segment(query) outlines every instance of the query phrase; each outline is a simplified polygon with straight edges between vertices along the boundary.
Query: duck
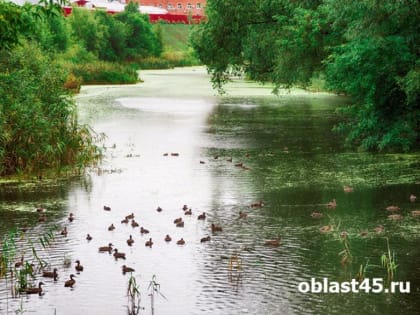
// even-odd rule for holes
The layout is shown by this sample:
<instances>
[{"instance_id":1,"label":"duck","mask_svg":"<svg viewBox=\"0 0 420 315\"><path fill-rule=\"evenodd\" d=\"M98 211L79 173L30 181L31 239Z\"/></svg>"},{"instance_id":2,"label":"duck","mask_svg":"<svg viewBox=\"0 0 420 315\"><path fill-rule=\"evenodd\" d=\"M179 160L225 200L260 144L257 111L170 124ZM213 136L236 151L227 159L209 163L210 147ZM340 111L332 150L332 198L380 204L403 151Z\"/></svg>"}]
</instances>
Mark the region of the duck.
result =
<instances>
[{"instance_id":1,"label":"duck","mask_svg":"<svg viewBox=\"0 0 420 315\"><path fill-rule=\"evenodd\" d=\"M24 256L21 256L20 260L15 263L15 268L18 268L23 266L24 264Z\"/></svg>"},{"instance_id":2,"label":"duck","mask_svg":"<svg viewBox=\"0 0 420 315\"><path fill-rule=\"evenodd\" d=\"M346 193L350 193L354 191L354 189L352 187L348 186L345 185L343 188L344 192Z\"/></svg>"},{"instance_id":3,"label":"duck","mask_svg":"<svg viewBox=\"0 0 420 315\"><path fill-rule=\"evenodd\" d=\"M164 153L163 156L168 156L169 154L168 153Z\"/></svg>"},{"instance_id":4,"label":"duck","mask_svg":"<svg viewBox=\"0 0 420 315\"><path fill-rule=\"evenodd\" d=\"M115 229L115 225L114 227L113 223L108 227L108 231L112 231Z\"/></svg>"},{"instance_id":5,"label":"duck","mask_svg":"<svg viewBox=\"0 0 420 315\"><path fill-rule=\"evenodd\" d=\"M205 161L201 160L198 162L201 164L205 164Z\"/></svg>"},{"instance_id":6,"label":"duck","mask_svg":"<svg viewBox=\"0 0 420 315\"><path fill-rule=\"evenodd\" d=\"M172 151L171 156L179 156L179 153L175 152L173 152Z\"/></svg>"},{"instance_id":7,"label":"duck","mask_svg":"<svg viewBox=\"0 0 420 315\"><path fill-rule=\"evenodd\" d=\"M320 228L319 229L321 233L327 233L331 231L332 231L332 226L330 225L327 225L323 226Z\"/></svg>"},{"instance_id":8,"label":"duck","mask_svg":"<svg viewBox=\"0 0 420 315\"><path fill-rule=\"evenodd\" d=\"M126 219L132 220L133 218L134 220L134 213L132 213L128 215L127 214Z\"/></svg>"},{"instance_id":9,"label":"duck","mask_svg":"<svg viewBox=\"0 0 420 315\"><path fill-rule=\"evenodd\" d=\"M39 206L36 208L36 212L41 213L45 211L45 208L41 207L43 206Z\"/></svg>"},{"instance_id":10,"label":"duck","mask_svg":"<svg viewBox=\"0 0 420 315\"><path fill-rule=\"evenodd\" d=\"M411 194L410 194L409 198L410 202L415 202L417 198L415 195Z\"/></svg>"},{"instance_id":11,"label":"duck","mask_svg":"<svg viewBox=\"0 0 420 315\"><path fill-rule=\"evenodd\" d=\"M130 272L134 272L136 270L132 268L125 265L124 266L123 264L122 269L123 274Z\"/></svg>"},{"instance_id":12,"label":"duck","mask_svg":"<svg viewBox=\"0 0 420 315\"><path fill-rule=\"evenodd\" d=\"M105 246L99 247L99 252L111 252L112 250L112 248L113 244L111 243L109 243L108 246Z\"/></svg>"},{"instance_id":13,"label":"duck","mask_svg":"<svg viewBox=\"0 0 420 315\"><path fill-rule=\"evenodd\" d=\"M159 205L156 210L157 212L161 212L163 210Z\"/></svg>"},{"instance_id":14,"label":"duck","mask_svg":"<svg viewBox=\"0 0 420 315\"><path fill-rule=\"evenodd\" d=\"M402 220L403 218L403 216L399 214L391 214L393 215L389 215L388 218L389 219L395 221Z\"/></svg>"},{"instance_id":15,"label":"duck","mask_svg":"<svg viewBox=\"0 0 420 315\"><path fill-rule=\"evenodd\" d=\"M126 254L122 252L118 252L117 248L114 249L114 253L113 255L116 260L120 258L121 259L126 259Z\"/></svg>"},{"instance_id":16,"label":"duck","mask_svg":"<svg viewBox=\"0 0 420 315\"><path fill-rule=\"evenodd\" d=\"M182 210L186 211L187 209L188 211L188 207L185 203L182 208Z\"/></svg>"},{"instance_id":17,"label":"duck","mask_svg":"<svg viewBox=\"0 0 420 315\"><path fill-rule=\"evenodd\" d=\"M41 295L43 291L42 286L43 285L45 284L43 282L39 282L38 287L33 287L24 289L24 292L27 294L37 294Z\"/></svg>"},{"instance_id":18,"label":"duck","mask_svg":"<svg viewBox=\"0 0 420 315\"><path fill-rule=\"evenodd\" d=\"M400 209L401 208L395 205L391 205L387 207L386 206L386 210L392 212L399 211Z\"/></svg>"},{"instance_id":19,"label":"duck","mask_svg":"<svg viewBox=\"0 0 420 315\"><path fill-rule=\"evenodd\" d=\"M121 224L128 224L129 220L127 217L125 219L121 220Z\"/></svg>"},{"instance_id":20,"label":"duck","mask_svg":"<svg viewBox=\"0 0 420 315\"><path fill-rule=\"evenodd\" d=\"M68 233L67 228L68 227L64 227L60 234L64 236L67 236Z\"/></svg>"},{"instance_id":21,"label":"duck","mask_svg":"<svg viewBox=\"0 0 420 315\"><path fill-rule=\"evenodd\" d=\"M343 230L340 234L340 236L342 239L346 239L348 236L348 232L344 231Z\"/></svg>"},{"instance_id":22,"label":"duck","mask_svg":"<svg viewBox=\"0 0 420 315\"><path fill-rule=\"evenodd\" d=\"M176 227L184 227L184 223L182 220L180 223L179 221L176 225Z\"/></svg>"},{"instance_id":23,"label":"duck","mask_svg":"<svg viewBox=\"0 0 420 315\"><path fill-rule=\"evenodd\" d=\"M237 163L233 166L238 167L243 167L243 163L241 162L239 163Z\"/></svg>"},{"instance_id":24,"label":"duck","mask_svg":"<svg viewBox=\"0 0 420 315\"><path fill-rule=\"evenodd\" d=\"M213 222L211 225L211 231L214 232L220 232L222 231L222 227L218 226L216 226Z\"/></svg>"},{"instance_id":25,"label":"duck","mask_svg":"<svg viewBox=\"0 0 420 315\"><path fill-rule=\"evenodd\" d=\"M225 160L228 162L232 162L233 160L233 158L231 157Z\"/></svg>"},{"instance_id":26,"label":"duck","mask_svg":"<svg viewBox=\"0 0 420 315\"><path fill-rule=\"evenodd\" d=\"M45 214L44 214L40 215L40 216L38 220L40 222L46 222L47 220L47 218Z\"/></svg>"},{"instance_id":27,"label":"duck","mask_svg":"<svg viewBox=\"0 0 420 315\"><path fill-rule=\"evenodd\" d=\"M143 227L140 228L140 233L143 234L148 234L149 232L149 230L148 230Z\"/></svg>"},{"instance_id":28,"label":"duck","mask_svg":"<svg viewBox=\"0 0 420 315\"><path fill-rule=\"evenodd\" d=\"M205 237L201 238L200 242L202 243L210 241L211 237L210 239L210 236Z\"/></svg>"},{"instance_id":29,"label":"duck","mask_svg":"<svg viewBox=\"0 0 420 315\"><path fill-rule=\"evenodd\" d=\"M173 220L174 224L176 224L183 221L184 220L180 217L178 219L177 217L174 221Z\"/></svg>"},{"instance_id":30,"label":"duck","mask_svg":"<svg viewBox=\"0 0 420 315\"><path fill-rule=\"evenodd\" d=\"M76 263L75 270L79 272L83 271L84 269L85 268L81 265L79 260L76 260L75 263Z\"/></svg>"},{"instance_id":31,"label":"duck","mask_svg":"<svg viewBox=\"0 0 420 315\"><path fill-rule=\"evenodd\" d=\"M57 281L58 275L57 270L58 272L57 268L54 268L53 271L43 271L42 275L43 277L52 278L55 280L53 281Z\"/></svg>"},{"instance_id":32,"label":"duck","mask_svg":"<svg viewBox=\"0 0 420 315\"><path fill-rule=\"evenodd\" d=\"M315 219L319 219L323 217L323 214L319 212L313 212L311 215L311 217Z\"/></svg>"},{"instance_id":33,"label":"duck","mask_svg":"<svg viewBox=\"0 0 420 315\"><path fill-rule=\"evenodd\" d=\"M197 219L200 220L205 220L206 219L206 215L204 211L202 214L198 215Z\"/></svg>"},{"instance_id":34,"label":"duck","mask_svg":"<svg viewBox=\"0 0 420 315\"><path fill-rule=\"evenodd\" d=\"M411 215L414 217L420 217L420 210L413 210L412 212L411 210Z\"/></svg>"},{"instance_id":35,"label":"duck","mask_svg":"<svg viewBox=\"0 0 420 315\"><path fill-rule=\"evenodd\" d=\"M266 240L264 244L266 246L272 246L276 247L280 245L280 238L276 238L274 239Z\"/></svg>"},{"instance_id":36,"label":"duck","mask_svg":"<svg viewBox=\"0 0 420 315\"><path fill-rule=\"evenodd\" d=\"M139 225L134 219L133 219L132 218L131 225L133 228L140 226Z\"/></svg>"},{"instance_id":37,"label":"duck","mask_svg":"<svg viewBox=\"0 0 420 315\"><path fill-rule=\"evenodd\" d=\"M192 209L190 209L186 211L185 210L184 215L192 215Z\"/></svg>"},{"instance_id":38,"label":"duck","mask_svg":"<svg viewBox=\"0 0 420 315\"><path fill-rule=\"evenodd\" d=\"M177 241L177 245L184 245L185 243L184 239L182 237L181 239Z\"/></svg>"},{"instance_id":39,"label":"duck","mask_svg":"<svg viewBox=\"0 0 420 315\"><path fill-rule=\"evenodd\" d=\"M261 200L255 203L252 203L251 206L253 208L260 208L264 206L264 202Z\"/></svg>"},{"instance_id":40,"label":"duck","mask_svg":"<svg viewBox=\"0 0 420 315\"><path fill-rule=\"evenodd\" d=\"M151 237L149 240L145 242L145 246L148 247L152 248L153 242Z\"/></svg>"},{"instance_id":41,"label":"duck","mask_svg":"<svg viewBox=\"0 0 420 315\"><path fill-rule=\"evenodd\" d=\"M134 239L132 238L132 234L131 236L130 234L129 239L127 239L127 244L130 246L132 246L133 242L134 244Z\"/></svg>"},{"instance_id":42,"label":"duck","mask_svg":"<svg viewBox=\"0 0 420 315\"><path fill-rule=\"evenodd\" d=\"M337 204L336 199L333 199L333 200L327 203L327 208L331 209L335 209L337 206Z\"/></svg>"},{"instance_id":43,"label":"duck","mask_svg":"<svg viewBox=\"0 0 420 315\"><path fill-rule=\"evenodd\" d=\"M376 227L375 226L374 230L376 234L379 234L384 232L385 230L384 226L382 225L380 225Z\"/></svg>"},{"instance_id":44,"label":"duck","mask_svg":"<svg viewBox=\"0 0 420 315\"><path fill-rule=\"evenodd\" d=\"M91 241L92 240L92 236L88 233L86 237L86 240Z\"/></svg>"},{"instance_id":45,"label":"duck","mask_svg":"<svg viewBox=\"0 0 420 315\"><path fill-rule=\"evenodd\" d=\"M248 214L244 212L240 211L239 212L239 216L240 220L242 218L247 218Z\"/></svg>"},{"instance_id":46,"label":"duck","mask_svg":"<svg viewBox=\"0 0 420 315\"><path fill-rule=\"evenodd\" d=\"M362 237L365 237L369 235L369 232L366 230L362 231L358 234Z\"/></svg>"},{"instance_id":47,"label":"duck","mask_svg":"<svg viewBox=\"0 0 420 315\"><path fill-rule=\"evenodd\" d=\"M103 208L103 210L107 211L111 211L111 207L104 205Z\"/></svg>"},{"instance_id":48,"label":"duck","mask_svg":"<svg viewBox=\"0 0 420 315\"><path fill-rule=\"evenodd\" d=\"M170 234L168 234L166 235L164 240L166 241L164 242L169 242L173 239L168 235Z\"/></svg>"},{"instance_id":49,"label":"duck","mask_svg":"<svg viewBox=\"0 0 420 315\"><path fill-rule=\"evenodd\" d=\"M74 218L73 213L70 213L68 219L70 222L73 222Z\"/></svg>"},{"instance_id":50,"label":"duck","mask_svg":"<svg viewBox=\"0 0 420 315\"><path fill-rule=\"evenodd\" d=\"M71 289L76 282L73 278L76 276L74 274L70 274L70 277L69 275L70 279L66 281L65 282L64 287L71 287Z\"/></svg>"}]
</instances>

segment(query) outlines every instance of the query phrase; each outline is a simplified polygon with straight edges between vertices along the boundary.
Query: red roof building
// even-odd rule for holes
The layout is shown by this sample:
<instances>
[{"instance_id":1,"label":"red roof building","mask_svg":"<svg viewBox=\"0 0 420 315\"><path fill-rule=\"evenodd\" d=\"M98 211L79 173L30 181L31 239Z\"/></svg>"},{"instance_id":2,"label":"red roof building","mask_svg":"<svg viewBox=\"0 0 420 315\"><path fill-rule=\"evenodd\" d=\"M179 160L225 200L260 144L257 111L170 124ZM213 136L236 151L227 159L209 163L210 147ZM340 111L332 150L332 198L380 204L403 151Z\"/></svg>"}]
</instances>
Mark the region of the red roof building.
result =
<instances>
[{"instance_id":1,"label":"red roof building","mask_svg":"<svg viewBox=\"0 0 420 315\"><path fill-rule=\"evenodd\" d=\"M144 6L152 6L160 8L167 10L169 14L182 15L204 16L204 9L206 4L206 0L185 0L187 1L181 0L132 0Z\"/></svg>"}]
</instances>

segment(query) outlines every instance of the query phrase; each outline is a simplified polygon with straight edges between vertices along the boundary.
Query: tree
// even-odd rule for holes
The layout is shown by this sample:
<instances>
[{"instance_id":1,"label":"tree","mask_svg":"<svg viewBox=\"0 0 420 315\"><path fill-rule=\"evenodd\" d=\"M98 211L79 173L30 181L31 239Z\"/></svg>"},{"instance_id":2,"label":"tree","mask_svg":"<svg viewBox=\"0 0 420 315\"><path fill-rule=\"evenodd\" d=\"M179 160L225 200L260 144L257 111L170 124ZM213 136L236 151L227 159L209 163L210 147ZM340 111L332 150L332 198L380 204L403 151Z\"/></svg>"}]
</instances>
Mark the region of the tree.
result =
<instances>
[{"instance_id":1,"label":"tree","mask_svg":"<svg viewBox=\"0 0 420 315\"><path fill-rule=\"evenodd\" d=\"M199 25L192 37L192 43L201 61L207 65L214 85L219 88L227 81L231 69L240 68L252 79L263 82L273 82L277 88L294 84L306 87L315 74L324 73L327 85L332 91L344 93L353 97L354 104L345 110L348 120L337 126L336 130L346 132L348 144L353 144L364 150L402 149L407 151L418 144L420 131L419 88L419 63L420 5L417 0L391 0L387 1L371 0L320 0L290 1L282 0L238 1L208 0L206 10L209 22Z\"/></svg>"}]
</instances>

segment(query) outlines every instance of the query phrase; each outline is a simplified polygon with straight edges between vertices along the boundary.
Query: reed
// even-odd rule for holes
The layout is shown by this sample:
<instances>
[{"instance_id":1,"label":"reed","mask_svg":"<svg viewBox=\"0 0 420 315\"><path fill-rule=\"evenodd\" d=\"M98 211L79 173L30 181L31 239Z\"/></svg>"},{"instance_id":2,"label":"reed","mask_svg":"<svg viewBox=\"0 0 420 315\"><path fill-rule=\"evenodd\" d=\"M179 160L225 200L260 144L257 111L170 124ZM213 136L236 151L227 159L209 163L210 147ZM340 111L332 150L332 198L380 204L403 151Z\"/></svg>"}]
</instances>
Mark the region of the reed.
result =
<instances>
[{"instance_id":1,"label":"reed","mask_svg":"<svg viewBox=\"0 0 420 315\"><path fill-rule=\"evenodd\" d=\"M128 304L127 309L128 315L135 315L139 314L140 310L142 309L140 305L141 299L141 295L140 291L139 286L135 277L130 272L130 277L129 277L127 290Z\"/></svg>"},{"instance_id":2,"label":"reed","mask_svg":"<svg viewBox=\"0 0 420 315\"><path fill-rule=\"evenodd\" d=\"M154 311L155 309L154 305L155 297L156 294L159 295L165 299L167 298L161 293L160 289L160 285L156 280L156 275L153 275L148 287L149 295L151 298L151 314L154 315Z\"/></svg>"},{"instance_id":3,"label":"reed","mask_svg":"<svg viewBox=\"0 0 420 315\"><path fill-rule=\"evenodd\" d=\"M395 256L395 252L391 251L389 244L389 240L390 239L386 238L387 244L387 252L383 253L381 257L381 266L386 270L387 274L387 278L388 282L391 282L394 278L398 266L396 262Z\"/></svg>"}]
</instances>

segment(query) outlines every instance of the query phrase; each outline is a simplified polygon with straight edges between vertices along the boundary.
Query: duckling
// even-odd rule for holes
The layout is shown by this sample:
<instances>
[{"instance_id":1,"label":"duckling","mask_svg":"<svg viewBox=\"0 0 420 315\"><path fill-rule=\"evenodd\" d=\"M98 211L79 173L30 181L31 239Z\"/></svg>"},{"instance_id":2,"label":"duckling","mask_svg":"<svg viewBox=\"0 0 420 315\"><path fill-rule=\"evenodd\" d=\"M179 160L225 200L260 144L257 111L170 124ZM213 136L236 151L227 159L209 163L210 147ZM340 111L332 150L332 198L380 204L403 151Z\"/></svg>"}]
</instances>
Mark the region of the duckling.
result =
<instances>
[{"instance_id":1,"label":"duckling","mask_svg":"<svg viewBox=\"0 0 420 315\"><path fill-rule=\"evenodd\" d=\"M134 244L134 239L132 239L132 235L130 235L128 241L127 239L127 244L130 246L132 246L133 242Z\"/></svg>"},{"instance_id":2,"label":"duckling","mask_svg":"<svg viewBox=\"0 0 420 315\"><path fill-rule=\"evenodd\" d=\"M111 207L105 205L104 207L103 205L103 209L106 211L111 211Z\"/></svg>"},{"instance_id":3,"label":"duckling","mask_svg":"<svg viewBox=\"0 0 420 315\"><path fill-rule=\"evenodd\" d=\"M76 260L75 263L76 263L75 270L79 272L83 271L84 267L81 265L79 260Z\"/></svg>"},{"instance_id":4,"label":"duckling","mask_svg":"<svg viewBox=\"0 0 420 315\"><path fill-rule=\"evenodd\" d=\"M121 224L128 224L129 220L127 217L121 221Z\"/></svg>"},{"instance_id":5,"label":"duckling","mask_svg":"<svg viewBox=\"0 0 420 315\"><path fill-rule=\"evenodd\" d=\"M211 231L214 232L218 232L222 231L222 227L218 226L216 226L216 225L212 223L211 226Z\"/></svg>"},{"instance_id":6,"label":"duckling","mask_svg":"<svg viewBox=\"0 0 420 315\"><path fill-rule=\"evenodd\" d=\"M140 226L139 225L134 219L133 219L132 218L131 225L133 228Z\"/></svg>"},{"instance_id":7,"label":"duckling","mask_svg":"<svg viewBox=\"0 0 420 315\"><path fill-rule=\"evenodd\" d=\"M187 209L188 211L188 207L185 203L182 208L182 210L186 211Z\"/></svg>"},{"instance_id":8,"label":"duckling","mask_svg":"<svg viewBox=\"0 0 420 315\"><path fill-rule=\"evenodd\" d=\"M174 223L175 224L176 224L183 221L182 217L180 217L178 218L173 221Z\"/></svg>"},{"instance_id":9,"label":"duckling","mask_svg":"<svg viewBox=\"0 0 420 315\"><path fill-rule=\"evenodd\" d=\"M126 216L126 218L131 220L134 219L134 213L130 213L132 214Z\"/></svg>"},{"instance_id":10,"label":"duckling","mask_svg":"<svg viewBox=\"0 0 420 315\"><path fill-rule=\"evenodd\" d=\"M74 218L73 213L70 213L68 219L70 222L73 222Z\"/></svg>"},{"instance_id":11,"label":"duckling","mask_svg":"<svg viewBox=\"0 0 420 315\"><path fill-rule=\"evenodd\" d=\"M327 233L331 231L332 230L332 226L330 225L326 225L324 226L323 226L319 229L321 233Z\"/></svg>"},{"instance_id":12,"label":"duckling","mask_svg":"<svg viewBox=\"0 0 420 315\"><path fill-rule=\"evenodd\" d=\"M21 260L15 263L15 268L18 268L23 266L24 262L24 256L22 255L20 259Z\"/></svg>"},{"instance_id":13,"label":"duckling","mask_svg":"<svg viewBox=\"0 0 420 315\"><path fill-rule=\"evenodd\" d=\"M252 203L251 206L253 208L260 208L264 206L264 202L261 200L255 203Z\"/></svg>"},{"instance_id":14,"label":"duckling","mask_svg":"<svg viewBox=\"0 0 420 315\"><path fill-rule=\"evenodd\" d=\"M164 153L163 156L168 156L169 154L168 153Z\"/></svg>"},{"instance_id":15,"label":"duckling","mask_svg":"<svg viewBox=\"0 0 420 315\"><path fill-rule=\"evenodd\" d=\"M170 234L168 234L166 235L164 240L166 241L164 242L169 242L173 239L168 235Z\"/></svg>"},{"instance_id":16,"label":"duckling","mask_svg":"<svg viewBox=\"0 0 420 315\"><path fill-rule=\"evenodd\" d=\"M313 212L311 215L311 217L315 219L319 219L323 217L323 214L319 212Z\"/></svg>"},{"instance_id":17,"label":"duckling","mask_svg":"<svg viewBox=\"0 0 420 315\"><path fill-rule=\"evenodd\" d=\"M136 270L132 268L125 265L124 266L123 264L122 269L123 274L130 272L134 272Z\"/></svg>"},{"instance_id":18,"label":"duckling","mask_svg":"<svg viewBox=\"0 0 420 315\"><path fill-rule=\"evenodd\" d=\"M394 215L390 215L389 214L388 219L395 221L402 220L403 218L403 216L398 214L392 214Z\"/></svg>"},{"instance_id":19,"label":"duckling","mask_svg":"<svg viewBox=\"0 0 420 315\"><path fill-rule=\"evenodd\" d=\"M411 194L410 194L409 198L410 202L415 202L417 198L415 195Z\"/></svg>"},{"instance_id":20,"label":"duckling","mask_svg":"<svg viewBox=\"0 0 420 315\"><path fill-rule=\"evenodd\" d=\"M280 238L276 238L274 239L266 240L264 244L266 246L272 246L276 247L280 245Z\"/></svg>"},{"instance_id":21,"label":"duckling","mask_svg":"<svg viewBox=\"0 0 420 315\"><path fill-rule=\"evenodd\" d=\"M61 230L61 235L65 236L66 237L68 233L67 228L68 227L64 227L62 231Z\"/></svg>"},{"instance_id":22,"label":"duckling","mask_svg":"<svg viewBox=\"0 0 420 315\"><path fill-rule=\"evenodd\" d=\"M205 161L200 160L199 163L201 164L205 164Z\"/></svg>"},{"instance_id":23,"label":"duckling","mask_svg":"<svg viewBox=\"0 0 420 315\"><path fill-rule=\"evenodd\" d=\"M176 227L184 227L184 223L182 220L180 223L179 221L176 225Z\"/></svg>"},{"instance_id":24,"label":"duckling","mask_svg":"<svg viewBox=\"0 0 420 315\"><path fill-rule=\"evenodd\" d=\"M76 282L73 278L76 276L74 274L70 274L70 279L66 281L65 282L64 287L71 287L71 289Z\"/></svg>"},{"instance_id":25,"label":"duckling","mask_svg":"<svg viewBox=\"0 0 420 315\"><path fill-rule=\"evenodd\" d=\"M114 227L113 223L108 227L108 231L112 231L115 229L115 225Z\"/></svg>"},{"instance_id":26,"label":"duckling","mask_svg":"<svg viewBox=\"0 0 420 315\"><path fill-rule=\"evenodd\" d=\"M184 215L192 215L192 209L190 209L186 211L185 210Z\"/></svg>"},{"instance_id":27,"label":"duckling","mask_svg":"<svg viewBox=\"0 0 420 315\"><path fill-rule=\"evenodd\" d=\"M173 152L172 151L171 156L179 156L179 153Z\"/></svg>"},{"instance_id":28,"label":"duckling","mask_svg":"<svg viewBox=\"0 0 420 315\"><path fill-rule=\"evenodd\" d=\"M99 247L99 252L111 252L112 250L112 248L113 244L111 243L109 243L108 246L105 246Z\"/></svg>"},{"instance_id":29,"label":"duckling","mask_svg":"<svg viewBox=\"0 0 420 315\"><path fill-rule=\"evenodd\" d=\"M181 239L177 241L177 245L184 245L185 243L185 242L182 237Z\"/></svg>"},{"instance_id":30,"label":"duckling","mask_svg":"<svg viewBox=\"0 0 420 315\"><path fill-rule=\"evenodd\" d=\"M386 207L386 210L392 212L399 211L400 209L400 207L393 205Z\"/></svg>"},{"instance_id":31,"label":"duckling","mask_svg":"<svg viewBox=\"0 0 420 315\"><path fill-rule=\"evenodd\" d=\"M239 212L239 219L243 218L247 218L248 214L244 212L240 211Z\"/></svg>"},{"instance_id":32,"label":"duckling","mask_svg":"<svg viewBox=\"0 0 420 315\"><path fill-rule=\"evenodd\" d=\"M43 277L52 278L55 280L53 281L57 281L58 275L57 270L58 272L57 268L54 268L53 271L43 271L42 277L43 275Z\"/></svg>"},{"instance_id":33,"label":"duckling","mask_svg":"<svg viewBox=\"0 0 420 315\"><path fill-rule=\"evenodd\" d=\"M152 238L149 239L149 240L145 242L145 246L148 247L152 248L153 242L152 243Z\"/></svg>"},{"instance_id":34,"label":"duckling","mask_svg":"<svg viewBox=\"0 0 420 315\"><path fill-rule=\"evenodd\" d=\"M412 212L411 210L411 215L414 217L420 217L420 210L413 210Z\"/></svg>"},{"instance_id":35,"label":"duckling","mask_svg":"<svg viewBox=\"0 0 420 315\"><path fill-rule=\"evenodd\" d=\"M140 233L143 234L148 234L149 232L149 230L148 230L143 227L140 228Z\"/></svg>"},{"instance_id":36,"label":"duckling","mask_svg":"<svg viewBox=\"0 0 420 315\"><path fill-rule=\"evenodd\" d=\"M211 237L210 239L210 236L205 237L201 238L200 242L202 243L210 241Z\"/></svg>"},{"instance_id":37,"label":"duckling","mask_svg":"<svg viewBox=\"0 0 420 315\"><path fill-rule=\"evenodd\" d=\"M92 236L89 234L88 235L87 233L86 240L91 241L92 240Z\"/></svg>"},{"instance_id":38,"label":"duckling","mask_svg":"<svg viewBox=\"0 0 420 315\"><path fill-rule=\"evenodd\" d=\"M374 230L376 234L378 234L383 233L385 229L383 225L380 225L376 227L375 226Z\"/></svg>"},{"instance_id":39,"label":"duckling","mask_svg":"<svg viewBox=\"0 0 420 315\"><path fill-rule=\"evenodd\" d=\"M203 214L198 215L197 219L200 220L205 220L206 216L205 212L201 213Z\"/></svg>"},{"instance_id":40,"label":"duckling","mask_svg":"<svg viewBox=\"0 0 420 315\"><path fill-rule=\"evenodd\" d=\"M350 193L354 191L354 189L352 187L348 186L345 185L343 188L344 192L346 193Z\"/></svg>"},{"instance_id":41,"label":"duckling","mask_svg":"<svg viewBox=\"0 0 420 315\"><path fill-rule=\"evenodd\" d=\"M157 212L161 212L163 210L159 205L156 210Z\"/></svg>"},{"instance_id":42,"label":"duckling","mask_svg":"<svg viewBox=\"0 0 420 315\"><path fill-rule=\"evenodd\" d=\"M333 199L333 200L327 203L327 208L331 209L335 209L337 206L337 204L336 199Z\"/></svg>"},{"instance_id":43,"label":"duckling","mask_svg":"<svg viewBox=\"0 0 420 315\"><path fill-rule=\"evenodd\" d=\"M27 288L23 291L27 294L37 294L42 295L42 290L43 292L42 285L44 285L44 283L43 282L39 282L38 287Z\"/></svg>"},{"instance_id":44,"label":"duckling","mask_svg":"<svg viewBox=\"0 0 420 315\"><path fill-rule=\"evenodd\" d=\"M118 252L118 251L115 247L114 252L114 254L113 255L116 260L119 258L124 259L126 259L125 254L126 256L126 254L122 252Z\"/></svg>"}]
</instances>

